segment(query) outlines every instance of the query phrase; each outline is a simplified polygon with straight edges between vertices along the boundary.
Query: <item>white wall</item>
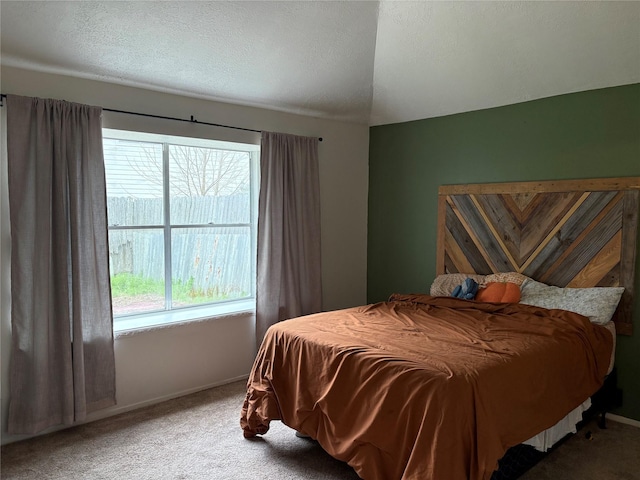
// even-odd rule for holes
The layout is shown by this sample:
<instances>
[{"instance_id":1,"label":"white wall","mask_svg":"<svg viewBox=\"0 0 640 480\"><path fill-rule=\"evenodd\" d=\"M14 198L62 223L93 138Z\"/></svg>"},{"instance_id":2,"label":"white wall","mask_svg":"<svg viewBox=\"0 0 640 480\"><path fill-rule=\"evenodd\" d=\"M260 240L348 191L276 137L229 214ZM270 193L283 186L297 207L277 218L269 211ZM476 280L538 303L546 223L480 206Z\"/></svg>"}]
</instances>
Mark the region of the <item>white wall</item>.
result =
<instances>
[{"instance_id":1,"label":"white wall","mask_svg":"<svg viewBox=\"0 0 640 480\"><path fill-rule=\"evenodd\" d=\"M327 120L256 108L228 104L87 80L6 67L2 67L0 89L4 93L61 99L116 109L183 118L194 116L197 120L254 129L323 137L319 148L322 222L323 309L330 310L362 304L366 302L366 267L369 128L365 125ZM98 418L243 377L249 372L254 356L254 315L241 315L197 322L117 337L115 341L117 394L118 405L98 413L91 418ZM259 134L207 126L105 112L103 118L104 127L255 143L259 143ZM2 238L0 254L1 350L2 444L17 439L6 434L8 399L8 362L10 347L9 239L6 197L2 197ZM3 182L6 182L6 158L2 157Z\"/></svg>"}]
</instances>

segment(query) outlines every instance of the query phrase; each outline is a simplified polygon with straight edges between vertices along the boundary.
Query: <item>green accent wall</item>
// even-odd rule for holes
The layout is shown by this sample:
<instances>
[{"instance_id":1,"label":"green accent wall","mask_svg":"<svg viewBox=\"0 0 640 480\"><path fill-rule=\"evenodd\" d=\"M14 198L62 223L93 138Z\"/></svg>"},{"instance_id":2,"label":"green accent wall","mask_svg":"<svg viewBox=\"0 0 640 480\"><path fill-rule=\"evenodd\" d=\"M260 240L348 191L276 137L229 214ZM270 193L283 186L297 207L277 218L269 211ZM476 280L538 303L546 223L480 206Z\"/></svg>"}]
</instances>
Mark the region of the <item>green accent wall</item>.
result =
<instances>
[{"instance_id":1,"label":"green accent wall","mask_svg":"<svg viewBox=\"0 0 640 480\"><path fill-rule=\"evenodd\" d=\"M368 302L384 301L393 292L427 292L435 274L437 210L437 190L440 185L452 184L640 176L640 84L629 85L564 95L501 107L404 123L371 127L370 146L368 228ZM637 257L634 314L634 335L630 337L619 336L616 359L620 385L623 390L623 406L614 413L640 421L640 240Z\"/></svg>"}]
</instances>

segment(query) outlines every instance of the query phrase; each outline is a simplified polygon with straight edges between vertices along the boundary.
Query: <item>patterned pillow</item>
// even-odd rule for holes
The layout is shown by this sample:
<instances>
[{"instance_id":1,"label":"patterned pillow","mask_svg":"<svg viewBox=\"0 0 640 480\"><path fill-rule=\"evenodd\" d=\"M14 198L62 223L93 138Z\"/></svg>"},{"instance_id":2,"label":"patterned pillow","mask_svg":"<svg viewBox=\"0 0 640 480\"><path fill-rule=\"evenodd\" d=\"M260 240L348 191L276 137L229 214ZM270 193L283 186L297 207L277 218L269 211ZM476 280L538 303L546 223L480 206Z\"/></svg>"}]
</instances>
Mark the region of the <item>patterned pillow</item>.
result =
<instances>
[{"instance_id":1,"label":"patterned pillow","mask_svg":"<svg viewBox=\"0 0 640 480\"><path fill-rule=\"evenodd\" d=\"M611 320L624 291L624 287L564 288L547 285L528 278L521 288L521 303L549 309L561 309L574 312L589 317L592 323L603 325Z\"/></svg>"},{"instance_id":2,"label":"patterned pillow","mask_svg":"<svg viewBox=\"0 0 640 480\"><path fill-rule=\"evenodd\" d=\"M519 286L521 286L529 277L519 273L515 272L504 272L500 273L496 273L492 274L486 276L485 281L487 283L513 283Z\"/></svg>"},{"instance_id":3,"label":"patterned pillow","mask_svg":"<svg viewBox=\"0 0 640 480\"><path fill-rule=\"evenodd\" d=\"M467 278L471 278L477 282L480 285L484 284L485 276L476 274L454 273L450 274L442 274L437 276L434 280L429 291L431 296L450 296L455 288L456 287L464 282Z\"/></svg>"}]
</instances>

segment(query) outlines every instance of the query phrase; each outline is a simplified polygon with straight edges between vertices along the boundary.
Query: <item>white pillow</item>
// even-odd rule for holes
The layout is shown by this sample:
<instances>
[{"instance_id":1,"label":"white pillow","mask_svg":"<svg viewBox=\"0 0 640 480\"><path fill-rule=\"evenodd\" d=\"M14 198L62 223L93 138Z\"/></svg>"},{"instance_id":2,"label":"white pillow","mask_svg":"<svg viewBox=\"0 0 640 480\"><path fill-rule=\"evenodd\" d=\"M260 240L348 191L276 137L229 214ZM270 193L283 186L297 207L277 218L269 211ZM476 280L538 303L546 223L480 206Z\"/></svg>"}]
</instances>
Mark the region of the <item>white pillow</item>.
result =
<instances>
[{"instance_id":1,"label":"white pillow","mask_svg":"<svg viewBox=\"0 0 640 480\"><path fill-rule=\"evenodd\" d=\"M521 287L521 298L520 303L551 309L560 309L574 312L589 317L592 323L603 325L611 320L624 291L624 287L564 288L547 285L528 278Z\"/></svg>"}]
</instances>

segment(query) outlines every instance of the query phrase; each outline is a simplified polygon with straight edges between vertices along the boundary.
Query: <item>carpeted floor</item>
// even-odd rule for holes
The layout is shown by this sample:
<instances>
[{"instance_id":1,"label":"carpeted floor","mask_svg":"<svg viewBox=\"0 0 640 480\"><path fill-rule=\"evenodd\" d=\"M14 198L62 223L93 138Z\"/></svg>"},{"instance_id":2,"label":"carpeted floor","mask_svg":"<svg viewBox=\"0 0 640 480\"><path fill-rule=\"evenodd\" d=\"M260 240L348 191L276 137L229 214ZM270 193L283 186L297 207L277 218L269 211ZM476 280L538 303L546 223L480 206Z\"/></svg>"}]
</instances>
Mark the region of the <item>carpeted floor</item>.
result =
<instances>
[{"instance_id":1,"label":"carpeted floor","mask_svg":"<svg viewBox=\"0 0 640 480\"><path fill-rule=\"evenodd\" d=\"M181 480L192 479L233 480L258 478L268 480L310 479L325 480L358 480L357 476L349 466L330 457L313 441L296 437L292 430L278 422L272 422L272 428L264 437L251 440L244 439L239 426L239 414L244 395L244 382L237 382L70 429L2 447L0 473L2 480L153 480ZM593 439L588 441L582 432L567 441L524 476L521 480L640 480L640 429L609 421L607 430L600 430L594 425L587 426L593 433Z\"/></svg>"}]
</instances>

